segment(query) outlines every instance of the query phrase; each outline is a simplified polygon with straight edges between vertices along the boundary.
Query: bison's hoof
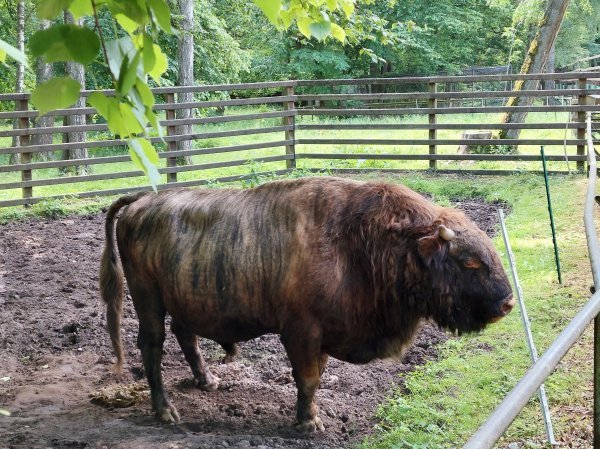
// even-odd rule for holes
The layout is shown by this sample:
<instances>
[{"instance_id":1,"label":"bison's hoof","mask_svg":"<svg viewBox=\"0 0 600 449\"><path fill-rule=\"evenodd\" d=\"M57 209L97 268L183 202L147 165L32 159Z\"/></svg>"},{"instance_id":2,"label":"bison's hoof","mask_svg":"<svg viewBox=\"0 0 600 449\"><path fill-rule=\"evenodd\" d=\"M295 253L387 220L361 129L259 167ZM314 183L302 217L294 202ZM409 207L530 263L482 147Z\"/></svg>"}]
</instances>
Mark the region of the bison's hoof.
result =
<instances>
[{"instance_id":1,"label":"bison's hoof","mask_svg":"<svg viewBox=\"0 0 600 449\"><path fill-rule=\"evenodd\" d=\"M176 423L180 421L180 417L175 407L171 404L167 404L167 406L161 410L157 412L158 417L162 422L170 424Z\"/></svg>"},{"instance_id":2,"label":"bison's hoof","mask_svg":"<svg viewBox=\"0 0 600 449\"><path fill-rule=\"evenodd\" d=\"M304 421L297 424L295 427L298 432L305 433L311 433L317 431L324 431L324 426L321 419L317 416L311 420Z\"/></svg>"},{"instance_id":3,"label":"bison's hoof","mask_svg":"<svg viewBox=\"0 0 600 449\"><path fill-rule=\"evenodd\" d=\"M212 392L217 390L219 386L220 380L218 377L211 375L205 379L198 382L197 387L204 391L208 392Z\"/></svg>"},{"instance_id":4,"label":"bison's hoof","mask_svg":"<svg viewBox=\"0 0 600 449\"><path fill-rule=\"evenodd\" d=\"M234 361L235 355L233 354L227 354L226 357L225 355L221 361L221 364L228 364Z\"/></svg>"}]
</instances>

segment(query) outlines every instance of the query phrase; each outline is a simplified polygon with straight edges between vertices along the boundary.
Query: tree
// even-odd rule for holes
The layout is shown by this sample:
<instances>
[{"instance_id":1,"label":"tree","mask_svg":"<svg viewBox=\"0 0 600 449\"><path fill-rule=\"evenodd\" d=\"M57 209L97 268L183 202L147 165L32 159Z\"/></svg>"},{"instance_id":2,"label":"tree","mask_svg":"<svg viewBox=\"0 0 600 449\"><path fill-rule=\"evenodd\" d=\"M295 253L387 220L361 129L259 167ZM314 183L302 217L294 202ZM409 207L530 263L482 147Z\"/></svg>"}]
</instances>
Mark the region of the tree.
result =
<instances>
[{"instance_id":1,"label":"tree","mask_svg":"<svg viewBox=\"0 0 600 449\"><path fill-rule=\"evenodd\" d=\"M537 31L531 42L520 72L524 74L531 73L541 73L546 63L557 36L567 8L569 4L569 0L547 0L545 12L539 22ZM523 123L528 113L519 111L505 113L501 123ZM514 91L529 90L534 90L538 88L539 80L518 80L514 86ZM532 104L532 97L512 97L507 100L506 106L527 106ZM520 129L514 129L502 130L499 135L500 138L515 139L519 137L520 133Z\"/></svg>"},{"instance_id":2,"label":"tree","mask_svg":"<svg viewBox=\"0 0 600 449\"><path fill-rule=\"evenodd\" d=\"M73 61L67 61L65 72L83 88L85 89L85 70L83 64ZM63 151L62 160L83 159L88 158L88 153L87 148L77 148ZM80 143L85 142L86 136L85 132L77 131L65 133L63 141L66 143ZM66 126L86 125L86 118L85 114L77 114L75 115L65 115L64 124ZM78 166L69 166L61 169L61 174L81 175L86 174L88 170L87 166L82 165ZM75 20L70 12L64 11L64 24L76 24L76 26L84 26L83 17ZM82 108L86 105L85 98L80 97L73 106L76 108Z\"/></svg>"},{"instance_id":3,"label":"tree","mask_svg":"<svg viewBox=\"0 0 600 449\"><path fill-rule=\"evenodd\" d=\"M179 5L181 17L179 28L180 33L178 43L178 86L189 86L194 85L194 0L179 0ZM192 109L178 109L176 115L178 119L188 119L192 117ZM177 95L179 102L192 102L194 98L191 92L183 92ZM189 140L177 141L177 151L190 150L192 142ZM192 125L179 125L176 129L176 134L190 134L192 131ZM191 156L186 156L177 160L179 164L191 165L192 161Z\"/></svg>"},{"instance_id":4,"label":"tree","mask_svg":"<svg viewBox=\"0 0 600 449\"><path fill-rule=\"evenodd\" d=\"M36 85L44 83L48 81L53 77L54 73L53 65L45 62L42 57L36 59ZM50 133L46 134L34 134L32 137L32 145L47 145L53 143L53 135ZM35 127L46 128L54 126L54 117L45 115L35 119ZM50 20L40 20L39 30L45 30L49 28L51 24ZM40 158L44 160L49 159L51 155L47 153L40 153Z\"/></svg>"},{"instance_id":5,"label":"tree","mask_svg":"<svg viewBox=\"0 0 600 449\"><path fill-rule=\"evenodd\" d=\"M17 49L21 52L25 52L25 0L18 0L17 5L16 17L17 19ZM18 62L17 66L15 84L15 92L20 93L24 91L25 71L25 66L22 62ZM20 163L20 154L15 153L11 155L9 163L14 164ZM12 147L20 146L20 140L19 136L14 136L12 140ZM18 119L13 119L13 127L18 128Z\"/></svg>"}]
</instances>

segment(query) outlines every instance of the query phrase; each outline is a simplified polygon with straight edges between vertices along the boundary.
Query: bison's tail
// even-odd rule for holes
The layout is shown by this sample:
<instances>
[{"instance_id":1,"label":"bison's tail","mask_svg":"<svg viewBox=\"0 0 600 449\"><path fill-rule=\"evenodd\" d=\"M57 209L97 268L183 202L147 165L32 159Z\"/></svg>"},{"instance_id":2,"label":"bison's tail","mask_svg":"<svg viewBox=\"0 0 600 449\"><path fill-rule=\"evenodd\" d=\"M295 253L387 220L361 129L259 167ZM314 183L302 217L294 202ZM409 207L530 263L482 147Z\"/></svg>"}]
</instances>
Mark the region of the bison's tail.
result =
<instances>
[{"instance_id":1,"label":"bison's tail","mask_svg":"<svg viewBox=\"0 0 600 449\"><path fill-rule=\"evenodd\" d=\"M106 239L104 251L101 260L100 275L99 280L101 296L107 307L106 316L107 322L107 326L110 337L117 360L114 368L116 373L120 373L122 369L124 361L124 354L122 344L120 328L123 307L124 283L124 279L122 266L118 257L114 234L115 224L114 226L115 218L121 208L134 202L146 193L145 192L124 196L113 203L108 210L107 214L105 227Z\"/></svg>"}]
</instances>

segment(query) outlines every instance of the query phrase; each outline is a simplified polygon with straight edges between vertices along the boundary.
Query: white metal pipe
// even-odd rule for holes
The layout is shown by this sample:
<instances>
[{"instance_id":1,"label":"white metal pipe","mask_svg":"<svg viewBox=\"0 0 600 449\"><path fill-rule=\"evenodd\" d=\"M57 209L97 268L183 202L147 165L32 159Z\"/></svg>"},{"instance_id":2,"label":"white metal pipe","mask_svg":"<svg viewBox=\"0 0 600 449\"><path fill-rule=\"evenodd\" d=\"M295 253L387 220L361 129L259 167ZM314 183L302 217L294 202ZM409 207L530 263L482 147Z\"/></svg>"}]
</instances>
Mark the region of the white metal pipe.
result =
<instances>
[{"instance_id":1,"label":"white metal pipe","mask_svg":"<svg viewBox=\"0 0 600 449\"><path fill-rule=\"evenodd\" d=\"M532 365L536 363L538 359L538 353L533 338L530 322L524 301L524 297L517 273L516 264L510 243L504 219L504 213L502 209L498 209L498 214L504 241L515 288L517 293L517 297L520 309L523 327L525 331L527 344L528 346ZM553 446L557 445L554 434L549 407L544 385L543 383L539 388L538 391L542 414L546 431L548 442Z\"/></svg>"},{"instance_id":2,"label":"white metal pipe","mask_svg":"<svg viewBox=\"0 0 600 449\"><path fill-rule=\"evenodd\" d=\"M600 311L600 292L596 292L582 309L559 335L548 349L528 371L485 422L463 447L463 449L491 449L527 403L531 397L545 380L553 371L564 356L573 345L581 336L589 324Z\"/></svg>"}]
</instances>

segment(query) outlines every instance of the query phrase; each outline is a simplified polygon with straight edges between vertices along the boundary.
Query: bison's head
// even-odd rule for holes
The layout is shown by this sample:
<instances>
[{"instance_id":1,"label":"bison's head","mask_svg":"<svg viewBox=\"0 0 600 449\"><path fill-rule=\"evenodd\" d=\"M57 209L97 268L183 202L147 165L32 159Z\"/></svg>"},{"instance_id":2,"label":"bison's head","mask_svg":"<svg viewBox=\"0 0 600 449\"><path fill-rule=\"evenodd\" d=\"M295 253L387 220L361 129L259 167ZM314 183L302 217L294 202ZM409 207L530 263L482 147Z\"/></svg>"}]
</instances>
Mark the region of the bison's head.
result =
<instances>
[{"instance_id":1,"label":"bison's head","mask_svg":"<svg viewBox=\"0 0 600 449\"><path fill-rule=\"evenodd\" d=\"M436 321L441 326L453 331L464 332L475 332L507 315L512 310L514 303L511 287L499 256L488 236L466 217L462 213L446 210L446 214L442 215L439 221L429 228L427 233L416 238L416 246L421 268L425 270L426 288L431 293L427 297L425 314Z\"/></svg>"}]
</instances>

